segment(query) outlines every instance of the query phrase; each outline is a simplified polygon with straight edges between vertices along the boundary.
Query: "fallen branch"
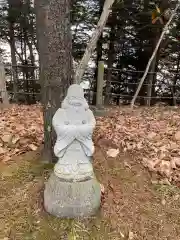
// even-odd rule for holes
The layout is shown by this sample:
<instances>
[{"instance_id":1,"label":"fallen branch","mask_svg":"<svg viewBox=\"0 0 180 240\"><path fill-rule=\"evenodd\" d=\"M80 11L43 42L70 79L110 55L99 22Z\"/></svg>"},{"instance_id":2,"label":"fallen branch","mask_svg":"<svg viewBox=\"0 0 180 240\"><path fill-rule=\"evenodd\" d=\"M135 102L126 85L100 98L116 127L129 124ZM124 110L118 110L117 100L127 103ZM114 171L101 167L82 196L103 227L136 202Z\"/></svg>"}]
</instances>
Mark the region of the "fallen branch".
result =
<instances>
[{"instance_id":1,"label":"fallen branch","mask_svg":"<svg viewBox=\"0 0 180 240\"><path fill-rule=\"evenodd\" d=\"M85 69L94 50L96 46L96 44L100 36L107 21L109 15L111 11L111 8L115 0L106 0L104 4L103 10L100 18L95 31L94 32L90 41L87 46L83 57L81 61L76 70L74 77L74 82L76 83L80 83L82 79Z\"/></svg>"},{"instance_id":2,"label":"fallen branch","mask_svg":"<svg viewBox=\"0 0 180 240\"><path fill-rule=\"evenodd\" d=\"M179 2L176 6L176 7L172 13L170 18L166 25L165 26L162 32L158 42L157 43L157 44L151 57L148 62L147 66L142 78L141 79L139 83L138 87L134 96L131 102L131 108L133 108L137 97L139 93L145 79L147 75L152 62L157 52L160 45L167 30L177 11L180 6L180 4Z\"/></svg>"}]
</instances>

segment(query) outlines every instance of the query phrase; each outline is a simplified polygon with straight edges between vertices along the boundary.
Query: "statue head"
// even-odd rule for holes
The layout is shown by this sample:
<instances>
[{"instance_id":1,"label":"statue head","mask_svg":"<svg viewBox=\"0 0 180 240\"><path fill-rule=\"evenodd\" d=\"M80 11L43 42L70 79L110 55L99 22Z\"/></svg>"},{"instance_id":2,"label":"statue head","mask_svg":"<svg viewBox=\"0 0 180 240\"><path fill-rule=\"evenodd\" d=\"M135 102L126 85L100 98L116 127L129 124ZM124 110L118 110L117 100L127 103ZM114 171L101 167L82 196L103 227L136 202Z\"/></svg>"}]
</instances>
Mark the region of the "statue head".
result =
<instances>
[{"instance_id":1,"label":"statue head","mask_svg":"<svg viewBox=\"0 0 180 240\"><path fill-rule=\"evenodd\" d=\"M65 108L69 108L71 107L88 109L89 107L85 98L84 97L84 93L83 89L80 85L76 84L72 84L68 89L67 94L63 102L62 103L62 108L67 109Z\"/></svg>"}]
</instances>

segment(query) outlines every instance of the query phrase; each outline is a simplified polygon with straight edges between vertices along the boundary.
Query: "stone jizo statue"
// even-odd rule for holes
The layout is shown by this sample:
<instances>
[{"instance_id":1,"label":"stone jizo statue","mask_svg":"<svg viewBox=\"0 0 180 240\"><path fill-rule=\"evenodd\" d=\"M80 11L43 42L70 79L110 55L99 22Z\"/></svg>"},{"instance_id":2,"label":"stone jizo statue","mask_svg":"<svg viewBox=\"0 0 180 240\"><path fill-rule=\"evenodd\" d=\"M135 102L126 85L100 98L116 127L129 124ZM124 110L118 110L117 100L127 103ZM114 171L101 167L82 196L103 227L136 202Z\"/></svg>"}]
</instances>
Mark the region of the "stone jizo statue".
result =
<instances>
[{"instance_id":1,"label":"stone jizo statue","mask_svg":"<svg viewBox=\"0 0 180 240\"><path fill-rule=\"evenodd\" d=\"M94 116L85 99L83 90L81 86L73 83L68 90L67 95L62 103L61 108L57 110L52 120L52 124L56 133L57 137L54 149L54 153L58 158L58 162L55 164L53 172L45 185L44 196L44 206L47 212L60 218L67 217L73 218L80 217L88 217L95 214L100 207L101 199L101 187L94 174L92 163L92 156L94 152L94 147L92 137L93 132L96 122Z\"/></svg>"},{"instance_id":2,"label":"stone jizo statue","mask_svg":"<svg viewBox=\"0 0 180 240\"><path fill-rule=\"evenodd\" d=\"M68 180L80 180L88 178L93 177L93 170L91 162L94 151L94 146L92 140L92 136L93 132L96 122L94 116L87 103L84 97L84 93L82 88L80 85L72 84L68 90L67 96L64 100L60 109L58 109L53 118L52 123L57 135L57 139L56 143L54 147L54 154L58 157L58 161L55 166L54 171L55 175L61 178Z\"/></svg>"}]
</instances>

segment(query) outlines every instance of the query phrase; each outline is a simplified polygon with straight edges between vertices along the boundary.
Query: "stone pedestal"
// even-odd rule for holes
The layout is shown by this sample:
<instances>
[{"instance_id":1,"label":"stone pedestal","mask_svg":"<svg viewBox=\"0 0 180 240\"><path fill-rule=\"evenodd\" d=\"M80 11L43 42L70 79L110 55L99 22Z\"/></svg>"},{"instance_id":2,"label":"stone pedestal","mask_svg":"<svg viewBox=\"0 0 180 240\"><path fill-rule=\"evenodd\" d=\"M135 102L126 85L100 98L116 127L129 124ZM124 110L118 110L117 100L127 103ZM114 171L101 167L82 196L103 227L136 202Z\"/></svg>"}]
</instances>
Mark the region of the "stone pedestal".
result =
<instances>
[{"instance_id":1,"label":"stone pedestal","mask_svg":"<svg viewBox=\"0 0 180 240\"><path fill-rule=\"evenodd\" d=\"M64 181L56 176L53 172L45 186L44 197L44 206L46 211L51 214L57 217L64 218L88 217L96 214L100 207L100 203L101 193L100 185L96 179L94 178L87 180L79 182L70 182Z\"/></svg>"}]
</instances>

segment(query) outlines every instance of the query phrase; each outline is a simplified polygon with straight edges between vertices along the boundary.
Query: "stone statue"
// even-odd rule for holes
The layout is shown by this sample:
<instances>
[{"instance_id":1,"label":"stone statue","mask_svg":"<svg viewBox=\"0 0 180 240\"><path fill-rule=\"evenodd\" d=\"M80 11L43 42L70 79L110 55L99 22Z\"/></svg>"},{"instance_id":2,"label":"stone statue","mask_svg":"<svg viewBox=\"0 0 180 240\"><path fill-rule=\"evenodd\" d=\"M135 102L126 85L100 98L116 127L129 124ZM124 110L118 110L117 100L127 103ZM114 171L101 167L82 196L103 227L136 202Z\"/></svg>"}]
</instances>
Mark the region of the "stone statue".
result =
<instances>
[{"instance_id":1,"label":"stone statue","mask_svg":"<svg viewBox=\"0 0 180 240\"><path fill-rule=\"evenodd\" d=\"M94 215L100 207L101 197L101 187L94 174L92 163L92 156L94 152L94 145L92 139L93 132L96 122L94 116L85 99L83 90L81 86L73 83L68 90L67 95L62 103L61 108L57 110L52 120L52 124L56 132L57 138L54 148L54 153L58 158L58 162L54 165L54 170L45 186L44 195L44 206L47 212L59 217L68 217L72 218L77 217Z\"/></svg>"},{"instance_id":2,"label":"stone statue","mask_svg":"<svg viewBox=\"0 0 180 240\"><path fill-rule=\"evenodd\" d=\"M93 132L96 122L94 116L87 103L85 99L83 90L80 85L72 84L68 90L67 96L64 100L60 109L58 109L53 118L52 123L57 135L57 139L56 143L54 147L54 152L58 159L58 163L55 165L54 172L57 177L62 178L68 180L82 180L93 176L93 168L91 163L91 159L94 152L94 146L92 140L92 136Z\"/></svg>"}]
</instances>

